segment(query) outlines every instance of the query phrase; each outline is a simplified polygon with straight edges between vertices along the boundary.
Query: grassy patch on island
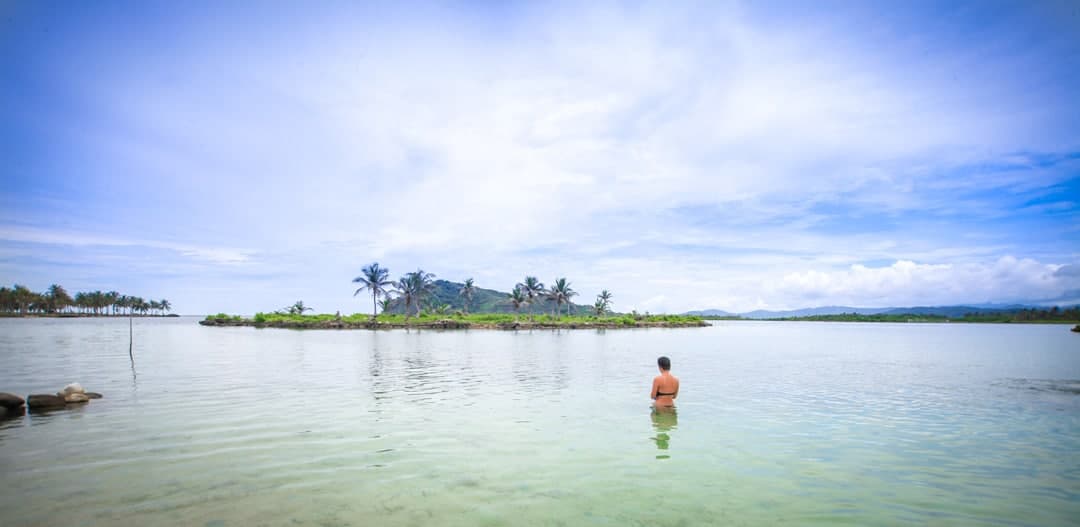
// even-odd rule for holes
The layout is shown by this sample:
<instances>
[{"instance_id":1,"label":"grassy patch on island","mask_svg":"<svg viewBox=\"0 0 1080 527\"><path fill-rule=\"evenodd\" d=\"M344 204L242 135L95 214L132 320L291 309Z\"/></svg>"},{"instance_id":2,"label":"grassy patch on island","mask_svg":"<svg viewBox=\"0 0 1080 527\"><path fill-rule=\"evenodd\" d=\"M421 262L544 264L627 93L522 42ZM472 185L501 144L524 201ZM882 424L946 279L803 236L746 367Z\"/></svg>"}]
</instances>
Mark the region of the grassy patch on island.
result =
<instances>
[{"instance_id":1,"label":"grassy patch on island","mask_svg":"<svg viewBox=\"0 0 1080 527\"><path fill-rule=\"evenodd\" d=\"M681 325L692 326L704 324L702 317L687 315L616 314L607 316L586 315L554 316L547 314L528 315L524 314L488 313L467 314L455 313L451 314L425 313L407 318L404 314L384 314L377 315L375 325L391 327L426 327L449 321L457 323L463 327L483 328L512 326L516 324L525 327L624 327L677 326ZM337 324L347 327L372 327L372 315L363 313L357 313L349 315L321 314L267 313L260 312L249 318L221 313L207 316L205 321L212 324L225 325L277 326L286 327L324 327Z\"/></svg>"}]
</instances>

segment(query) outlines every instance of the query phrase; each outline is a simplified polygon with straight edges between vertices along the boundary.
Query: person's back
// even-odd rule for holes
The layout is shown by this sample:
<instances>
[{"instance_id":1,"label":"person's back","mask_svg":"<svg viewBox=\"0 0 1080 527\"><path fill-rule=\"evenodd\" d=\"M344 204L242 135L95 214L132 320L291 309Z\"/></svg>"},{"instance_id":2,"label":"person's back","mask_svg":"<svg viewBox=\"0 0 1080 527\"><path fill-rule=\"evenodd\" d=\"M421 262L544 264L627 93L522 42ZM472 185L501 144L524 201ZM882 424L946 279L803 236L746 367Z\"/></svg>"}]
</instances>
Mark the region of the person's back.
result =
<instances>
[{"instance_id":1,"label":"person's back","mask_svg":"<svg viewBox=\"0 0 1080 527\"><path fill-rule=\"evenodd\" d=\"M670 373L670 359L662 356L658 360L658 366L660 371L660 375L656 376L653 381L650 396L655 402L655 406L664 406L669 407L674 406L674 400L677 396L679 391L679 379Z\"/></svg>"}]
</instances>

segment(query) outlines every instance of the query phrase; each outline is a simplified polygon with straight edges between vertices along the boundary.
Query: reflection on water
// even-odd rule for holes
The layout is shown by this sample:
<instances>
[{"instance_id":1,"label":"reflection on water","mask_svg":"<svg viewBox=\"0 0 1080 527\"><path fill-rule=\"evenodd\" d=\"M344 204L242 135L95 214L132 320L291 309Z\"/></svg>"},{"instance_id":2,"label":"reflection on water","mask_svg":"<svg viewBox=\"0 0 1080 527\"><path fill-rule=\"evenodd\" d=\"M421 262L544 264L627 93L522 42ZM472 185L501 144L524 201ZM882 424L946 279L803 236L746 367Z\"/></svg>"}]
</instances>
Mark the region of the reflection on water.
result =
<instances>
[{"instance_id":1,"label":"reflection on water","mask_svg":"<svg viewBox=\"0 0 1080 527\"><path fill-rule=\"evenodd\" d=\"M674 407L653 407L651 413L652 423L655 433L652 438L660 451L667 451L670 447L671 436L669 432L674 431L677 427L678 422L677 411ZM655 455L657 459L667 459L671 456L665 453Z\"/></svg>"}]
</instances>

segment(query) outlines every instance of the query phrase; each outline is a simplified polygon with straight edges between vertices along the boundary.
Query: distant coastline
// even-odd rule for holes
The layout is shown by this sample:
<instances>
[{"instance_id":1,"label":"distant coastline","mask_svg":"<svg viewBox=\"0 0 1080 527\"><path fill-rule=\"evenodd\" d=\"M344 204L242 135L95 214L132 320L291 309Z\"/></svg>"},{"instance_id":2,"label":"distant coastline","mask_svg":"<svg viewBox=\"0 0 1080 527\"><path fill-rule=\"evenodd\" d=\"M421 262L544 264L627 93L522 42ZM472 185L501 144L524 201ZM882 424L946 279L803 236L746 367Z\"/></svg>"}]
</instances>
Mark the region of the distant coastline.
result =
<instances>
[{"instance_id":1,"label":"distant coastline","mask_svg":"<svg viewBox=\"0 0 1080 527\"><path fill-rule=\"evenodd\" d=\"M1026 310L991 313L970 313L959 316L953 316L930 314L861 314L854 313L763 318L753 318L737 316L703 316L705 320L783 321L834 322L893 323L999 323L1024 324L1080 324L1080 310L1074 307L1068 309Z\"/></svg>"},{"instance_id":2,"label":"distant coastline","mask_svg":"<svg viewBox=\"0 0 1080 527\"><path fill-rule=\"evenodd\" d=\"M182 316L174 313L167 314L104 314L82 313L25 313L25 314L5 312L0 312L0 318L130 318L177 318Z\"/></svg>"},{"instance_id":3,"label":"distant coastline","mask_svg":"<svg viewBox=\"0 0 1080 527\"><path fill-rule=\"evenodd\" d=\"M36 292L23 285L15 284L12 288L0 287L0 315L6 316L165 316L173 308L169 300L146 300L141 297L128 295L115 291L104 292L99 290L76 293L72 295L60 284L52 284L45 292Z\"/></svg>"}]
</instances>

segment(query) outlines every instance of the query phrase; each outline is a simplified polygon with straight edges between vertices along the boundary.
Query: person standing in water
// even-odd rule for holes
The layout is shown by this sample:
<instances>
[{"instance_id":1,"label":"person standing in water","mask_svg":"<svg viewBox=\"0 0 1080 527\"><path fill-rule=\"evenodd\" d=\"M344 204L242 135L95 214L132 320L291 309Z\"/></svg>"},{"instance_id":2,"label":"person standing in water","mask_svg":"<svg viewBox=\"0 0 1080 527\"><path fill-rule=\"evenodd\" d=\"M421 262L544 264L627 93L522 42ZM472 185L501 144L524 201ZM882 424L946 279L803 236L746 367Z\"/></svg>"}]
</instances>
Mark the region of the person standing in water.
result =
<instances>
[{"instance_id":1,"label":"person standing in water","mask_svg":"<svg viewBox=\"0 0 1080 527\"><path fill-rule=\"evenodd\" d=\"M674 399L677 397L679 389L679 380L670 373L671 364L669 358L665 356L660 356L657 361L660 374L654 378L651 391L651 398L655 401L654 407L674 407Z\"/></svg>"}]
</instances>

